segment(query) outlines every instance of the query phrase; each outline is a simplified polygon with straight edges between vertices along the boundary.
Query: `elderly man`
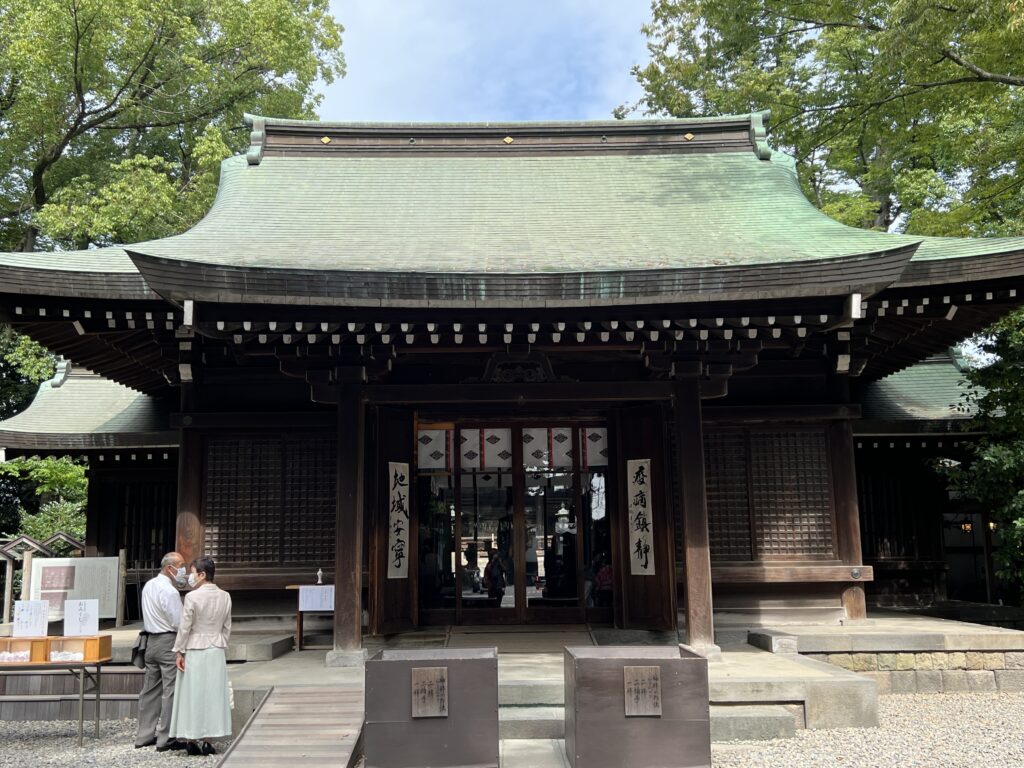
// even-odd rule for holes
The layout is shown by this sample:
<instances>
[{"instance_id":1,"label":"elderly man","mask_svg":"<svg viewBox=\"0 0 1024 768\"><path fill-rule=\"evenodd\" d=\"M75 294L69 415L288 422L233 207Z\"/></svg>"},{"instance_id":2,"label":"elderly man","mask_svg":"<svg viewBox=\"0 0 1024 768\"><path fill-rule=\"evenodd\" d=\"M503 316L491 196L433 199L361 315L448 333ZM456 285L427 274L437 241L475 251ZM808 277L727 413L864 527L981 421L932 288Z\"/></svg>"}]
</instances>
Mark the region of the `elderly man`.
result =
<instances>
[{"instance_id":1,"label":"elderly man","mask_svg":"<svg viewBox=\"0 0 1024 768\"><path fill-rule=\"evenodd\" d=\"M149 634L145 657L145 673L143 689L139 698L139 725L135 743L136 748L156 745L158 752L184 748L178 742L168 740L176 678L176 658L173 648L181 618L182 600L178 590L186 588L186 572L184 559L178 552L171 552L162 557L160 573L146 583L142 593L142 609L145 632Z\"/></svg>"}]
</instances>

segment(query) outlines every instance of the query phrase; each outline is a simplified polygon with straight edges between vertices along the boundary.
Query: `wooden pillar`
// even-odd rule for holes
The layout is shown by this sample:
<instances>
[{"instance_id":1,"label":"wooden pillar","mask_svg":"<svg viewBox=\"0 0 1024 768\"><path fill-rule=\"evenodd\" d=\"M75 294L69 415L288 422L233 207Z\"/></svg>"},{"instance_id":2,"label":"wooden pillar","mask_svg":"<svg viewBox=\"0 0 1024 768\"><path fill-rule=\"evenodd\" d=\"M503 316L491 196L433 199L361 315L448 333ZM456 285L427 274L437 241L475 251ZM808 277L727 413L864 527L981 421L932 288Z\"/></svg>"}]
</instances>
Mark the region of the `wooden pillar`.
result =
<instances>
[{"instance_id":1,"label":"wooden pillar","mask_svg":"<svg viewBox=\"0 0 1024 768\"><path fill-rule=\"evenodd\" d=\"M853 437L850 421L842 421L831 425L828 429L836 515L836 535L838 555L845 565L856 566L863 565ZM847 619L866 619L866 600L864 588L861 584L852 583L845 588L842 594L842 603Z\"/></svg>"},{"instance_id":2,"label":"wooden pillar","mask_svg":"<svg viewBox=\"0 0 1024 768\"><path fill-rule=\"evenodd\" d=\"M359 661L362 656L362 562L365 429L365 407L361 387L357 384L340 384L338 402L337 503L335 549L335 585L334 652L328 656L328 665Z\"/></svg>"},{"instance_id":3,"label":"wooden pillar","mask_svg":"<svg viewBox=\"0 0 1024 768\"><path fill-rule=\"evenodd\" d=\"M191 429L181 429L180 434L180 445L178 459L176 538L175 548L182 556L187 564L203 554L204 526L202 503L203 467L203 439L201 433Z\"/></svg>"},{"instance_id":4,"label":"wooden pillar","mask_svg":"<svg viewBox=\"0 0 1024 768\"><path fill-rule=\"evenodd\" d=\"M9 624L11 620L13 601L14 563L14 559L6 555L0 555L0 559L3 559L4 565L4 602L1 620L4 624Z\"/></svg>"},{"instance_id":5,"label":"wooden pillar","mask_svg":"<svg viewBox=\"0 0 1024 768\"><path fill-rule=\"evenodd\" d=\"M87 483L87 493L86 516L85 556L90 557L100 556L99 546L99 528L101 519L100 500L100 485L95 471L91 467L86 471ZM93 461L97 460L93 457Z\"/></svg>"},{"instance_id":6,"label":"wooden pillar","mask_svg":"<svg viewBox=\"0 0 1024 768\"><path fill-rule=\"evenodd\" d=\"M711 573L707 511L703 438L699 379L677 381L674 386L674 410L677 462L681 491L681 529L683 534L686 601L686 627L688 644L700 648L714 646Z\"/></svg>"}]
</instances>

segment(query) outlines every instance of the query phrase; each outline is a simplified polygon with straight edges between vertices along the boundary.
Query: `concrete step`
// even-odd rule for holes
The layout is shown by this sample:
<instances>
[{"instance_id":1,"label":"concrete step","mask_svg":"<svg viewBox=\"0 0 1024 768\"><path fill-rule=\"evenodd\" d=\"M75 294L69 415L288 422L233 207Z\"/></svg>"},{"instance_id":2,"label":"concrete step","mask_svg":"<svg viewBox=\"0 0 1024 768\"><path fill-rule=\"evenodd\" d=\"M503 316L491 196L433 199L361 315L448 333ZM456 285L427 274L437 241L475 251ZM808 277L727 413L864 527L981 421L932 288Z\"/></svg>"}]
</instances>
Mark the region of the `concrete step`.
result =
<instances>
[{"instance_id":1,"label":"concrete step","mask_svg":"<svg viewBox=\"0 0 1024 768\"><path fill-rule=\"evenodd\" d=\"M711 706L711 737L713 742L738 741L752 741L791 738L796 734L796 716L783 705L761 705Z\"/></svg>"},{"instance_id":2,"label":"concrete step","mask_svg":"<svg viewBox=\"0 0 1024 768\"><path fill-rule=\"evenodd\" d=\"M749 741L792 738L796 730L796 716L783 705L711 705L711 737L713 742L744 740ZM501 706L499 710L499 735L502 740L564 739L564 706Z\"/></svg>"},{"instance_id":3,"label":"concrete step","mask_svg":"<svg viewBox=\"0 0 1024 768\"><path fill-rule=\"evenodd\" d=\"M560 706L500 706L499 711L499 739L564 739L564 708Z\"/></svg>"},{"instance_id":4,"label":"concrete step","mask_svg":"<svg viewBox=\"0 0 1024 768\"><path fill-rule=\"evenodd\" d=\"M498 695L500 706L556 706L560 707L564 705L564 683L561 679L557 681L527 681L499 682Z\"/></svg>"}]
</instances>

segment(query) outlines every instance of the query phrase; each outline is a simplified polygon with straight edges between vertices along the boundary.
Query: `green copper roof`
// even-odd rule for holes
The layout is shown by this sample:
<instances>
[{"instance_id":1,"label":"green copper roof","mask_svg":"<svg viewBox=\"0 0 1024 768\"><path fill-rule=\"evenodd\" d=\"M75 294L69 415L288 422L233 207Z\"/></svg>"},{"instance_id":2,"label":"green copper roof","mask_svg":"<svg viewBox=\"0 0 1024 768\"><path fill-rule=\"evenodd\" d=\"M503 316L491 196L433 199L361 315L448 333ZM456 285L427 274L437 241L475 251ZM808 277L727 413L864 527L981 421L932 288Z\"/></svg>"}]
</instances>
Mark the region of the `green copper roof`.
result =
<instances>
[{"instance_id":1,"label":"green copper roof","mask_svg":"<svg viewBox=\"0 0 1024 768\"><path fill-rule=\"evenodd\" d=\"M42 383L34 400L24 411L0 423L0 447L37 449L80 448L119 446L168 446L177 444L176 434L168 430L167 410L154 398L85 370L73 369L69 362L61 362L54 377Z\"/></svg>"},{"instance_id":2,"label":"green copper roof","mask_svg":"<svg viewBox=\"0 0 1024 768\"><path fill-rule=\"evenodd\" d=\"M259 165L248 165L241 156L224 163L219 198L207 217L184 235L133 246L130 250L149 256L227 266L427 273L535 273L717 267L811 261L880 252L916 243L918 238L892 236L845 227L821 214L803 198L790 163L759 160L752 151L706 154L477 157L264 157Z\"/></svg>"},{"instance_id":3,"label":"green copper roof","mask_svg":"<svg viewBox=\"0 0 1024 768\"><path fill-rule=\"evenodd\" d=\"M961 362L949 354L940 354L867 385L861 397L864 419L883 421L970 419L972 411L966 409L963 395L968 391Z\"/></svg>"}]
</instances>

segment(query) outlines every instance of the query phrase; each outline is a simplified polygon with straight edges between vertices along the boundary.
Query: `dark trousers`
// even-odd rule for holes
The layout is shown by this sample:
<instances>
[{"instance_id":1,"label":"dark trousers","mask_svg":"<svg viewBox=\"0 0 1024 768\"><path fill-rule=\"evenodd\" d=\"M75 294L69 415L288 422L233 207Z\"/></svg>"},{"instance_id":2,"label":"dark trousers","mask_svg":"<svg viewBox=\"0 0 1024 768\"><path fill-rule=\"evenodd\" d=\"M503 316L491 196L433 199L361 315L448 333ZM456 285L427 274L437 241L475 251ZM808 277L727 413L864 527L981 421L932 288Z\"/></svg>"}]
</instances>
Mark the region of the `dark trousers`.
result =
<instances>
[{"instance_id":1,"label":"dark trousers","mask_svg":"<svg viewBox=\"0 0 1024 768\"><path fill-rule=\"evenodd\" d=\"M145 657L146 663L143 688L139 698L139 725L135 743L139 745L149 743L155 738L157 747L164 746L168 741L176 677L176 655L173 650L176 634L150 635Z\"/></svg>"}]
</instances>

